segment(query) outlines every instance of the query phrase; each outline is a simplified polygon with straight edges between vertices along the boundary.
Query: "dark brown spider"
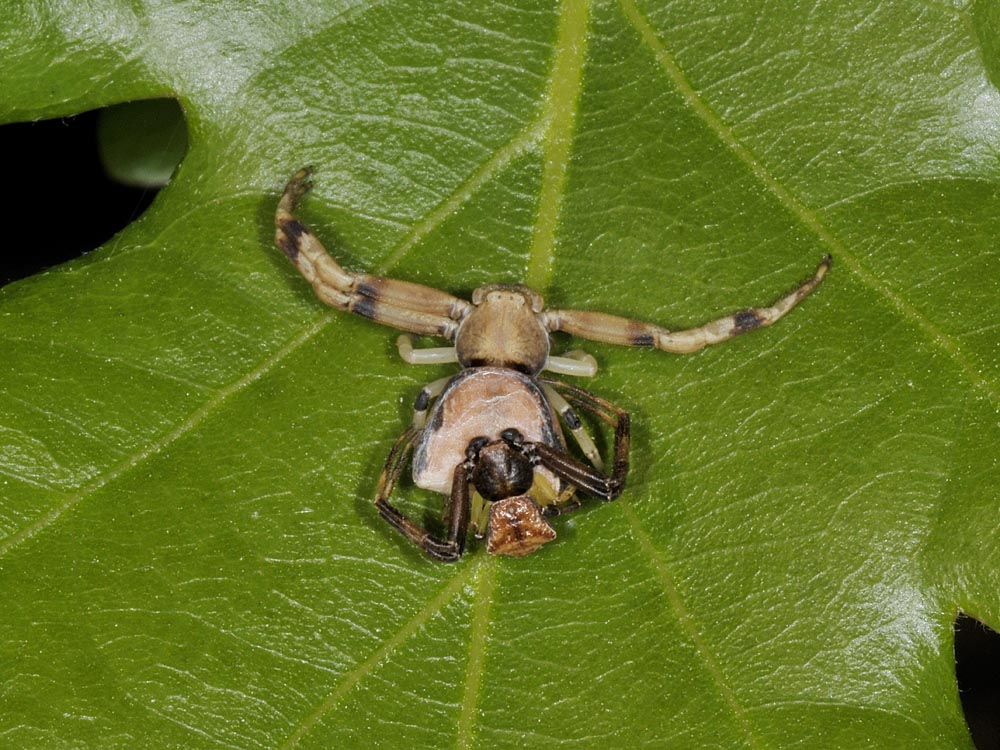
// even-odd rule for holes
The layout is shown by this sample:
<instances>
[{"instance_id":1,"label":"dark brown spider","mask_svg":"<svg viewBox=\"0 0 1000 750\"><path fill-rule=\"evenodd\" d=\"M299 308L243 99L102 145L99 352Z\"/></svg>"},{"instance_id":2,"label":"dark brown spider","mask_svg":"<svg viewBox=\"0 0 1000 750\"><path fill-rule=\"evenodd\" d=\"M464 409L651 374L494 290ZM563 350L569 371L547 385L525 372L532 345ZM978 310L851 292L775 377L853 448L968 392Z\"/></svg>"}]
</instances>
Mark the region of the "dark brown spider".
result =
<instances>
[{"instance_id":1,"label":"dark brown spider","mask_svg":"<svg viewBox=\"0 0 1000 750\"><path fill-rule=\"evenodd\" d=\"M564 375L593 376L598 368L593 356L577 350L558 357L550 353L550 332L561 331L597 341L687 353L776 322L819 285L831 265L830 255L824 257L812 277L769 307L749 308L692 329L671 332L659 326L593 311L545 309L542 298L527 286L494 284L475 289L469 302L432 288L389 278L345 271L293 212L310 185L310 169L302 169L291 178L276 209L276 242L326 304L408 332L396 341L403 360L413 364L458 362L463 371L424 386L415 402L413 422L390 450L374 501L382 517L431 556L448 562L460 559L469 530L486 538L490 553L522 556L555 537L555 532L542 517L570 511L581 505L575 491L611 501L621 493L629 467L629 414L588 391L539 376L544 369ZM443 540L405 516L389 500L411 449L415 485L451 497L446 512L447 535ZM573 406L612 426L615 434L611 474L603 473L603 460ZM566 449L557 415L568 428L591 466L572 457ZM413 334L440 336L454 343L451 347L414 349Z\"/></svg>"}]
</instances>

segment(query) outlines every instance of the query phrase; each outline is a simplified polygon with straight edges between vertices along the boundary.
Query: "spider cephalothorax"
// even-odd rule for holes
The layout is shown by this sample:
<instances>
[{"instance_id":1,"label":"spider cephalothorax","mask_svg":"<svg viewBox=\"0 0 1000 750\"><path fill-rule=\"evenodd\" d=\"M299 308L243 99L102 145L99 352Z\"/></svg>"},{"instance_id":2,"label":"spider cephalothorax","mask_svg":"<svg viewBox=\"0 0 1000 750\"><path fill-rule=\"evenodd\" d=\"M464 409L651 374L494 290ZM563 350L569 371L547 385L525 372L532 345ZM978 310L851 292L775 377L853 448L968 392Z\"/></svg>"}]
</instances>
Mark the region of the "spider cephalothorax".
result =
<instances>
[{"instance_id":1,"label":"spider cephalothorax","mask_svg":"<svg viewBox=\"0 0 1000 750\"><path fill-rule=\"evenodd\" d=\"M276 242L325 303L409 333L396 341L403 360L415 364L458 362L463 368L458 374L427 384L416 397L413 422L390 450L374 501L383 518L436 559L454 561L462 555L468 532L487 537L488 552L523 556L556 536L542 516L564 513L581 505L574 492L611 500L621 493L628 470L630 423L629 414L585 390L539 376L545 370L565 375L593 376L598 368L593 356L576 350L560 356L551 355L550 333L558 331L606 343L655 348L685 354L776 322L815 289L830 268L831 258L825 255L812 277L768 307L746 309L692 329L671 331L653 324L586 310L546 310L541 296L526 286L493 284L475 289L470 302L422 285L345 270L329 255L312 232L293 215L299 201L310 187L309 169L300 170L288 183L276 211ZM430 532L399 511L389 500L411 450L414 483L448 496L444 539ZM611 472L604 474L604 461L575 409L589 413L615 430ZM414 348L414 334L439 336L453 343L445 348ZM559 424L561 418L588 462L573 457L567 449Z\"/></svg>"},{"instance_id":2,"label":"spider cephalothorax","mask_svg":"<svg viewBox=\"0 0 1000 750\"><path fill-rule=\"evenodd\" d=\"M456 357L463 367L491 366L509 367L533 377L543 369L548 358L550 345L549 334L539 316L543 309L543 299L527 286L494 284L477 288L472 295L472 306L460 321L455 338Z\"/></svg>"}]
</instances>

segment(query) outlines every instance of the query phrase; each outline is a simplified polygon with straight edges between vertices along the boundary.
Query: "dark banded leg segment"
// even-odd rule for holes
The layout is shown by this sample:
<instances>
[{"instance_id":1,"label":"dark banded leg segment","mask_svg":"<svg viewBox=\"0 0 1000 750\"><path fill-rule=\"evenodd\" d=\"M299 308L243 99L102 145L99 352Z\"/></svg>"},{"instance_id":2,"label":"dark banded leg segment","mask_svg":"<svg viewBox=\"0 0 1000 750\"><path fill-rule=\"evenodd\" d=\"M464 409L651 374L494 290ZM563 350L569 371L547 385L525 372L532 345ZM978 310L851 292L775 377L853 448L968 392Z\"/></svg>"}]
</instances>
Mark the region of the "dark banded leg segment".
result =
<instances>
[{"instance_id":1,"label":"dark banded leg segment","mask_svg":"<svg viewBox=\"0 0 1000 750\"><path fill-rule=\"evenodd\" d=\"M558 413L564 424L568 427L577 443L590 462L599 470L603 470L604 464L597 448L579 417L568 402L550 384L542 383L542 387L547 399Z\"/></svg>"},{"instance_id":2,"label":"dark banded leg segment","mask_svg":"<svg viewBox=\"0 0 1000 750\"><path fill-rule=\"evenodd\" d=\"M311 285L319 298L328 305L412 333L441 336L450 340L454 338L459 320L466 314L470 306L468 302L430 287L383 277L345 271L329 254L316 237L294 214L300 200L311 187L309 167L295 173L286 187L275 214L275 242Z\"/></svg>"},{"instance_id":3,"label":"dark banded leg segment","mask_svg":"<svg viewBox=\"0 0 1000 750\"><path fill-rule=\"evenodd\" d=\"M406 459L415 439L420 433L420 429L411 426L398 439L389 453L379 481L375 499L375 505L381 517L430 556L443 562L455 562L461 558L467 535L470 501L468 469L463 463L455 470L450 508L447 514L449 528L447 539L441 540L397 509L389 500L396 483L406 463Z\"/></svg>"},{"instance_id":4,"label":"dark banded leg segment","mask_svg":"<svg viewBox=\"0 0 1000 750\"><path fill-rule=\"evenodd\" d=\"M607 401L581 388L545 378L539 378L540 382L557 390L571 404L577 408L591 413L614 429L613 463L610 475L578 460L560 450L542 443L523 443L523 448L529 456L534 456L539 464L546 467L561 479L585 494L609 501L618 497L624 489L629 467L630 441L630 417L628 413ZM547 515L563 514L578 508L583 504L578 498L569 503L548 506L542 510Z\"/></svg>"},{"instance_id":5,"label":"dark banded leg segment","mask_svg":"<svg viewBox=\"0 0 1000 750\"><path fill-rule=\"evenodd\" d=\"M768 307L746 309L695 328L673 332L653 324L598 312L579 310L550 310L542 314L548 331L562 331L591 340L620 345L654 347L673 353L693 353L707 346L723 342L746 332L771 325L785 315L816 288L831 267L831 257L826 254L812 276L797 288Z\"/></svg>"}]
</instances>

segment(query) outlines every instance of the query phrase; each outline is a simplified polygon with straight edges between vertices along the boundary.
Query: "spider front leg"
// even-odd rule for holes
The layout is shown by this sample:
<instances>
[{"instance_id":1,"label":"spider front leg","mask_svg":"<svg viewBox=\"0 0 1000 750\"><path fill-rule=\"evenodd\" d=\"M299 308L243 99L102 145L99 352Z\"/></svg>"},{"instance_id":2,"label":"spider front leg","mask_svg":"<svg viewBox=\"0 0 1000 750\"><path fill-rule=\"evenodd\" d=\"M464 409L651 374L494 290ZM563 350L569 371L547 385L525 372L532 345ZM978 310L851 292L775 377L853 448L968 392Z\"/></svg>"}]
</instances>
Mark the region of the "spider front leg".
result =
<instances>
[{"instance_id":1,"label":"spider front leg","mask_svg":"<svg viewBox=\"0 0 1000 750\"><path fill-rule=\"evenodd\" d=\"M812 277L769 307L746 309L695 328L672 332L657 325L597 312L580 310L552 310L542 313L546 328L550 331L561 331L592 340L621 345L655 347L671 353L691 353L713 344L717 344L754 329L771 325L790 311L821 282L831 265L831 256L825 255Z\"/></svg>"},{"instance_id":2,"label":"spider front leg","mask_svg":"<svg viewBox=\"0 0 1000 750\"><path fill-rule=\"evenodd\" d=\"M311 169L305 168L296 173L288 183L275 211L276 243L311 285L319 298L329 305L398 329L424 335L435 335L453 339L460 320L466 315L471 306L468 302L430 287L383 277L345 271L329 254L316 237L294 214L300 200L311 187Z\"/></svg>"},{"instance_id":3,"label":"spider front leg","mask_svg":"<svg viewBox=\"0 0 1000 750\"><path fill-rule=\"evenodd\" d=\"M526 453L566 482L587 494L609 501L618 497L624 489L629 467L630 439L630 417L628 413L607 401L583 389L553 380L543 378L539 381L548 387L559 390L566 400L578 408L591 413L614 428L614 441L612 469L609 475L574 458L561 450L542 443L518 443ZM568 504L547 506L543 511L546 515L562 514L579 508L583 503L578 499Z\"/></svg>"},{"instance_id":4,"label":"spider front leg","mask_svg":"<svg viewBox=\"0 0 1000 750\"><path fill-rule=\"evenodd\" d=\"M464 462L455 469L449 510L446 516L449 522L447 540L441 540L397 509L389 500L400 474L406 463L406 458L421 430L411 425L398 439L389 453L376 490L375 505L381 517L429 555L439 561L452 562L459 560L463 552L467 535L471 501L469 487L469 468Z\"/></svg>"}]
</instances>

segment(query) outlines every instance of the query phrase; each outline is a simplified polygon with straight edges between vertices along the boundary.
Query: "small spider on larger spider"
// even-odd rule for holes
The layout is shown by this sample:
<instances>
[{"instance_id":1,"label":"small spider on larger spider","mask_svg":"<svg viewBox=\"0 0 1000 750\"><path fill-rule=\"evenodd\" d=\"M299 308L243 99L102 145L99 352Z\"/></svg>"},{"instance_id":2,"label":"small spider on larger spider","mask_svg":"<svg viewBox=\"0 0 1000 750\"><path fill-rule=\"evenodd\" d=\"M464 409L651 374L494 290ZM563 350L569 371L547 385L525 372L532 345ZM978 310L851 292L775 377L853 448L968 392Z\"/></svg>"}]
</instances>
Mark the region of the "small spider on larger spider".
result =
<instances>
[{"instance_id":1,"label":"small spider on larger spider","mask_svg":"<svg viewBox=\"0 0 1000 750\"><path fill-rule=\"evenodd\" d=\"M303 195L311 188L311 168L298 171L288 183L276 209L276 243L326 304L407 332L396 341L401 357L410 364L459 363L461 372L426 384L415 399L413 421L392 447L378 483L374 505L385 520L433 558L451 562L461 558L470 530L476 537L486 536L488 553L523 557L557 536L544 517L572 511L582 504L576 492L611 501L623 491L629 466L630 414L584 389L539 376L543 370L570 376L594 376L598 368L593 356L577 350L558 356L550 354L550 332L561 331L598 342L656 348L675 353L690 353L778 321L818 285L832 264L829 254L823 258L812 277L769 307L745 309L695 328L673 332L656 325L592 311L546 309L539 294L524 285L491 284L475 289L469 302L433 288L389 278L345 271L294 213ZM413 483L447 496L443 539L412 520L389 501L411 450ZM605 474L603 458L573 407L590 413L614 429L611 473ZM446 338L454 346L416 349L413 334ZM559 425L561 417L589 464L570 455Z\"/></svg>"}]
</instances>

